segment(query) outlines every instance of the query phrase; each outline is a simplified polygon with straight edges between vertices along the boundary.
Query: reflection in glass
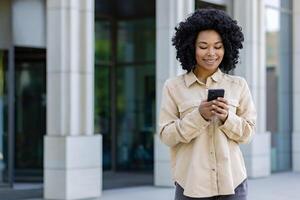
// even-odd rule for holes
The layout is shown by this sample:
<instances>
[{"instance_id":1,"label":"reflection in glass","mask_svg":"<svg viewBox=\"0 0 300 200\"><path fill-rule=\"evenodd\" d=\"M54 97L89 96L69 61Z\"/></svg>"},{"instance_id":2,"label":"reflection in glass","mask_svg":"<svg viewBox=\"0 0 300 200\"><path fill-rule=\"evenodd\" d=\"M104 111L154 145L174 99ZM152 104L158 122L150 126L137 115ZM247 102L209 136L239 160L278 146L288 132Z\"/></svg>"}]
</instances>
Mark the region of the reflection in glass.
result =
<instances>
[{"instance_id":1,"label":"reflection in glass","mask_svg":"<svg viewBox=\"0 0 300 200\"><path fill-rule=\"evenodd\" d=\"M25 48L17 47L19 48L15 48L15 108L16 112L15 117L15 165L16 179L17 181L42 180L43 159L43 137L46 133L46 53L45 49Z\"/></svg>"},{"instance_id":2,"label":"reflection in glass","mask_svg":"<svg viewBox=\"0 0 300 200\"><path fill-rule=\"evenodd\" d=\"M125 20L118 20L114 23L109 20L96 20L95 25L96 29L95 42L95 132L103 134L103 166L104 170L151 170L153 167L153 138L155 119L154 120L155 84L155 21L154 17L141 18ZM111 130L113 126L116 127L116 131ZM110 113L115 109L117 113ZM117 52L112 56L114 50ZM116 87L116 90L112 89ZM116 116L114 120L112 118Z\"/></svg>"},{"instance_id":3,"label":"reflection in glass","mask_svg":"<svg viewBox=\"0 0 300 200\"><path fill-rule=\"evenodd\" d=\"M265 5L269 7L271 7L277 9L285 9L286 11L289 10L291 11L292 7L292 1L290 0L264 0Z\"/></svg>"},{"instance_id":4,"label":"reflection in glass","mask_svg":"<svg viewBox=\"0 0 300 200\"><path fill-rule=\"evenodd\" d=\"M111 146L110 121L111 117L110 112L111 101L110 96L110 76L111 58L112 60L111 51L111 26L109 21L101 20L96 20L95 25L95 77L94 81L95 85L94 99L95 105L94 107L95 133L100 133L103 137L103 169L106 170L111 169L111 162L112 157Z\"/></svg>"},{"instance_id":5,"label":"reflection in glass","mask_svg":"<svg viewBox=\"0 0 300 200\"><path fill-rule=\"evenodd\" d=\"M155 35L153 32L155 23L153 18L146 19L141 19L126 21L120 21L118 24L118 48L117 52L118 58L117 58L119 63L128 62L141 62L141 61L145 62L154 61L155 55Z\"/></svg>"},{"instance_id":6,"label":"reflection in glass","mask_svg":"<svg viewBox=\"0 0 300 200\"><path fill-rule=\"evenodd\" d=\"M292 127L291 123L292 107L291 101L292 99L292 61L291 57L292 53L291 51L292 47L291 38L291 16L289 13L280 11L273 8L266 8L266 48L267 92L267 130L272 133L271 138L272 139L271 144L271 162L272 171L283 171L291 169L291 135Z\"/></svg>"},{"instance_id":7,"label":"reflection in glass","mask_svg":"<svg viewBox=\"0 0 300 200\"><path fill-rule=\"evenodd\" d=\"M280 0L264 0L265 4L265 5L278 8L280 7Z\"/></svg>"},{"instance_id":8,"label":"reflection in glass","mask_svg":"<svg viewBox=\"0 0 300 200\"><path fill-rule=\"evenodd\" d=\"M6 127L7 121L7 114L5 107L6 105L5 100L6 96L5 92L5 76L7 68L7 51L0 50L0 185L3 183L7 183L8 181L7 176L8 170L7 161L8 163L7 150L8 140L7 129L7 125Z\"/></svg>"},{"instance_id":9,"label":"reflection in glass","mask_svg":"<svg viewBox=\"0 0 300 200\"><path fill-rule=\"evenodd\" d=\"M109 67L105 66L96 66L95 69L95 111L94 109L95 115L95 133L101 133L103 137L103 169L106 170L111 168L111 161L112 157L111 152L111 145L110 122L110 95L109 78L110 76L109 71Z\"/></svg>"},{"instance_id":10,"label":"reflection in glass","mask_svg":"<svg viewBox=\"0 0 300 200\"><path fill-rule=\"evenodd\" d=\"M281 0L281 7L287 9L289 9L291 12L292 8L292 0Z\"/></svg>"},{"instance_id":11,"label":"reflection in glass","mask_svg":"<svg viewBox=\"0 0 300 200\"><path fill-rule=\"evenodd\" d=\"M107 21L100 21L100 20L95 22L95 62L97 65L102 64L108 64L111 59L111 46L110 29L111 27L109 22Z\"/></svg>"},{"instance_id":12,"label":"reflection in glass","mask_svg":"<svg viewBox=\"0 0 300 200\"><path fill-rule=\"evenodd\" d=\"M117 157L119 169L134 170L134 169L149 170L153 168L153 137L155 121L154 117L155 109L155 72L153 66L146 65L142 66L126 66L117 69L118 82L117 83L117 119L118 123L117 130L117 152L118 156Z\"/></svg>"}]
</instances>

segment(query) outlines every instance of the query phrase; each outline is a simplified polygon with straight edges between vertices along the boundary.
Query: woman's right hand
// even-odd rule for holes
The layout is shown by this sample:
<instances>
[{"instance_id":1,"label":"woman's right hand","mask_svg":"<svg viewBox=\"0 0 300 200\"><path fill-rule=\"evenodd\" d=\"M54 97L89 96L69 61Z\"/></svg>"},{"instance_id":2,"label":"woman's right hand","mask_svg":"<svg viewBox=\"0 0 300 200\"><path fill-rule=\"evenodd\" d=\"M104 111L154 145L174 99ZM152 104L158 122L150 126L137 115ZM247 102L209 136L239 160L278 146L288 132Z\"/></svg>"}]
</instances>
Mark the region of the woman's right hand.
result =
<instances>
[{"instance_id":1,"label":"woman's right hand","mask_svg":"<svg viewBox=\"0 0 300 200\"><path fill-rule=\"evenodd\" d=\"M205 100L204 102L203 100L198 108L199 112L203 118L207 121L210 121L214 114L213 115L212 109L213 111L213 106L211 105L213 105L212 101L209 101L209 102Z\"/></svg>"}]
</instances>

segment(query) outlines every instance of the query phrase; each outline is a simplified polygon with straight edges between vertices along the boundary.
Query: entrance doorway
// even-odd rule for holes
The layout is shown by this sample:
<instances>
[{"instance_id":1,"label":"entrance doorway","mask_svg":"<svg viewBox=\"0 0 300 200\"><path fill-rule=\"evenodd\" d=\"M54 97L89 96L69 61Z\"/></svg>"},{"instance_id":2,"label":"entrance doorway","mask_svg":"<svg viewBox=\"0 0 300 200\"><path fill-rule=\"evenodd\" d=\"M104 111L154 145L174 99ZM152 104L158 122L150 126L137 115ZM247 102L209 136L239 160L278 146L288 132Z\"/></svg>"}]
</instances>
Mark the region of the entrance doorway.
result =
<instances>
[{"instance_id":1,"label":"entrance doorway","mask_svg":"<svg viewBox=\"0 0 300 200\"><path fill-rule=\"evenodd\" d=\"M15 181L18 182L42 182L43 178L43 138L46 133L46 49L41 49L33 48L15 47L15 142L14 140L15 148Z\"/></svg>"},{"instance_id":2,"label":"entrance doorway","mask_svg":"<svg viewBox=\"0 0 300 200\"><path fill-rule=\"evenodd\" d=\"M153 136L155 129L155 1L150 0L144 1L100 1L96 1L95 38L95 132L103 134L103 160L104 178L103 182L104 188L121 187L137 184L152 184L153 175ZM132 173L139 177L138 180L132 180ZM118 179L118 183L115 181L110 181Z\"/></svg>"}]
</instances>

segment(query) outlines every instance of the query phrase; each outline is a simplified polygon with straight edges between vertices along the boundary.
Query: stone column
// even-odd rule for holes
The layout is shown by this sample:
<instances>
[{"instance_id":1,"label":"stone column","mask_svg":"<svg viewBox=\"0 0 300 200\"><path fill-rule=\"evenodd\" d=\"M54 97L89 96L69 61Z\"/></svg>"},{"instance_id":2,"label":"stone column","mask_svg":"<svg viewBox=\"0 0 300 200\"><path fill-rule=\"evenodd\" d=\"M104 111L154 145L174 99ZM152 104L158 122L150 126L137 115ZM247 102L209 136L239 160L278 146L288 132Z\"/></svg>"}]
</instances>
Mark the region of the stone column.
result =
<instances>
[{"instance_id":1,"label":"stone column","mask_svg":"<svg viewBox=\"0 0 300 200\"><path fill-rule=\"evenodd\" d=\"M156 106L156 119L158 120L162 89L165 81L167 79L182 73L179 62L177 62L175 53L175 49L172 44L171 40L175 32L175 27L178 23L186 18L188 14L192 13L195 9L194 0L157 0L156 3L156 97L157 101ZM154 149L155 150L154 154L155 158L154 167L154 184L158 186L172 186L170 159L169 150L167 146L160 142L158 134L155 134Z\"/></svg>"},{"instance_id":2,"label":"stone column","mask_svg":"<svg viewBox=\"0 0 300 200\"><path fill-rule=\"evenodd\" d=\"M270 152L271 146L270 139L271 141L270 133L266 131L266 85L265 46L265 35L264 12L265 6L263 0L246 0L242 1L234 0L234 17L242 27L245 38L244 44L244 48L241 52L241 62L237 67L235 74L245 77L249 85L255 102L258 114L256 133L251 143L246 145L242 145L242 149L245 159L246 166L249 177L260 177L267 176L271 173L270 160Z\"/></svg>"},{"instance_id":3,"label":"stone column","mask_svg":"<svg viewBox=\"0 0 300 200\"><path fill-rule=\"evenodd\" d=\"M94 0L47 0L47 134L44 139L44 199L82 199L98 197L101 195L102 181L102 143L101 135L94 135Z\"/></svg>"},{"instance_id":4,"label":"stone column","mask_svg":"<svg viewBox=\"0 0 300 200\"><path fill-rule=\"evenodd\" d=\"M300 67L300 48L298 44L300 44L300 2L296 0L294 0L293 3L293 43L292 41L293 47L293 122L292 145L292 156L293 170L299 172L300 170L300 125L299 121L300 117L300 104L299 106L300 98L300 86L299 82L300 70L299 65Z\"/></svg>"}]
</instances>

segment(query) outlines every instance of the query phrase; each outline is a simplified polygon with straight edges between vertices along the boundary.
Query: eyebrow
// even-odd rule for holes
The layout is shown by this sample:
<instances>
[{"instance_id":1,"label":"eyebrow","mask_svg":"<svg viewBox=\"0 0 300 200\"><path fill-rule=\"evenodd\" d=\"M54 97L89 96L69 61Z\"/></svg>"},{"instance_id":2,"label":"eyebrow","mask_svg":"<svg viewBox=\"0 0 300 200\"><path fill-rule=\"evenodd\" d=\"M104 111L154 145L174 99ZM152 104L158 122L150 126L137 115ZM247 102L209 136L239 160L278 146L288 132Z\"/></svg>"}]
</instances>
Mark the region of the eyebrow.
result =
<instances>
[{"instance_id":1,"label":"eyebrow","mask_svg":"<svg viewBox=\"0 0 300 200\"><path fill-rule=\"evenodd\" d=\"M204 41L200 41L196 44L208 44L208 43ZM213 44L223 43L222 42L222 41L218 41Z\"/></svg>"}]
</instances>

